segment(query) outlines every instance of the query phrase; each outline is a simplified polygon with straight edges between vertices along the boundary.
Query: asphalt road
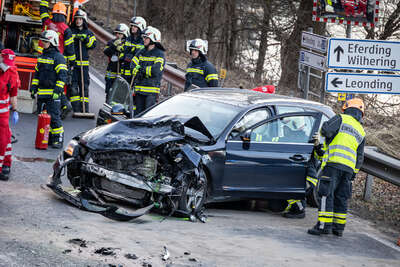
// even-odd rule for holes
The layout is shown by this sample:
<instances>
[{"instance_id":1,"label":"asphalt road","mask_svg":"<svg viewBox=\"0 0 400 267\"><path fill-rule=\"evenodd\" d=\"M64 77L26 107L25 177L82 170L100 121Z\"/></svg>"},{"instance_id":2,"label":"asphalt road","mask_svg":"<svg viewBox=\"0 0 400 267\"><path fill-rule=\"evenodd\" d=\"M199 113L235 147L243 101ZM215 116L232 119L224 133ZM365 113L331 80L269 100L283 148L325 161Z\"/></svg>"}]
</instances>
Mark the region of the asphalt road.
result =
<instances>
[{"instance_id":1,"label":"asphalt road","mask_svg":"<svg viewBox=\"0 0 400 267\"><path fill-rule=\"evenodd\" d=\"M306 234L306 230L317 221L317 209L307 208L307 218L299 220L289 220L269 211L249 209L246 205L242 206L227 204L219 208L211 208L206 211L209 217L207 223L194 223L175 218L163 218L156 214L150 214L128 223L115 222L99 215L79 210L57 197L43 186L52 172L51 165L59 151L52 149L43 151L34 149L34 142L37 119L35 115L21 114L21 121L13 130L19 141L13 146L14 161L10 182L0 182L0 266L297 266L399 266L400 258L400 249L394 243L399 234L391 232L386 229L385 234L379 230L374 228L372 223L350 215L346 232L342 238L331 236L316 237ZM66 141L76 134L94 127L96 121L90 120L67 118L64 122ZM91 111L96 113L104 100L104 89L94 81L97 76L93 76L90 93ZM109 248L110 255L103 255L94 252L102 248ZM163 261L164 245L170 253L169 259ZM99 76L98 81L104 80Z\"/></svg>"}]
</instances>

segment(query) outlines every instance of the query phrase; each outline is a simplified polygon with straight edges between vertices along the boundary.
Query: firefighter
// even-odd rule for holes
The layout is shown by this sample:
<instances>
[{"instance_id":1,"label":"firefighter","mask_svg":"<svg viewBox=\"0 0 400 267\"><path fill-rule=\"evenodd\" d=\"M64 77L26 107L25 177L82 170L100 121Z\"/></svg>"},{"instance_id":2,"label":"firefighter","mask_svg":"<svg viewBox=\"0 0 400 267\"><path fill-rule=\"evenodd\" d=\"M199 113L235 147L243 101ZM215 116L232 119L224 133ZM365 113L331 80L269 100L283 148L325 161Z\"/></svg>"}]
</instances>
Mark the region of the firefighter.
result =
<instances>
[{"instance_id":1,"label":"firefighter","mask_svg":"<svg viewBox=\"0 0 400 267\"><path fill-rule=\"evenodd\" d=\"M190 52L191 60L187 67L186 72L186 79L184 91L186 91L190 89L192 85L195 85L202 88L205 87L218 87L218 76L215 66L207 60L206 56L208 49L208 44L207 40L197 39L187 41L186 48L187 52Z\"/></svg>"},{"instance_id":2,"label":"firefighter","mask_svg":"<svg viewBox=\"0 0 400 267\"><path fill-rule=\"evenodd\" d=\"M120 54L124 51L126 39L129 37L129 29L127 25L122 23L117 26L114 31L116 38L109 41L104 49L104 53L108 58L108 64L105 77L106 86L105 90L106 96L106 102L110 101L109 100L110 94L110 90L115 79L119 74L121 69L120 58Z\"/></svg>"},{"instance_id":3,"label":"firefighter","mask_svg":"<svg viewBox=\"0 0 400 267\"><path fill-rule=\"evenodd\" d=\"M59 40L57 32L51 30L45 30L42 34L40 38L43 44L43 54L39 57L35 69L35 73L32 82L32 86L30 90L33 99L37 93L39 114L45 106L48 113L51 117L49 140L49 145L54 148L62 148L63 144L64 131L60 115L61 97L64 92L64 86L67 80L67 68L65 58L58 50Z\"/></svg>"},{"instance_id":4,"label":"firefighter","mask_svg":"<svg viewBox=\"0 0 400 267\"><path fill-rule=\"evenodd\" d=\"M66 23L67 11L67 7L62 2L58 2L53 6L52 13L53 17L54 18L50 19L49 8L49 2L45 0L40 1L40 16L42 20L43 31L48 30L52 30L57 32L59 36L59 45L58 49L60 53L64 55L68 63L70 76L73 72L73 69L75 65L75 58L76 60L74 45L74 40L71 30ZM71 102L70 104L67 98L64 93L61 97L61 104L62 112L61 117L64 118L72 111ZM43 53L43 46L40 42L38 47L39 53Z\"/></svg>"},{"instance_id":5,"label":"firefighter","mask_svg":"<svg viewBox=\"0 0 400 267\"><path fill-rule=\"evenodd\" d=\"M326 150L322 157L323 162L321 166L322 170L318 183L318 192L321 198L319 205L318 222L314 227L308 230L308 234L317 235L333 233L338 236L342 236L346 224L347 208L347 201L351 196L352 183L362 164L364 155L365 132L360 122L364 114L364 104L362 100L358 98L354 98L346 101L342 108L344 113L336 116L324 123L321 129L321 135L325 137L326 146Z\"/></svg>"},{"instance_id":6,"label":"firefighter","mask_svg":"<svg viewBox=\"0 0 400 267\"><path fill-rule=\"evenodd\" d=\"M20 81L16 67L14 63L15 55L13 51L9 49L4 49L1 51L0 64L0 180L5 181L9 179L11 164L11 131L9 125L9 118L10 106L11 104L12 116L12 120L13 124L16 124L18 120L18 112L16 111L17 105L17 91L20 86Z\"/></svg>"},{"instance_id":7,"label":"firefighter","mask_svg":"<svg viewBox=\"0 0 400 267\"><path fill-rule=\"evenodd\" d=\"M144 31L142 36L143 38L145 48L139 51L136 56L132 60L133 64L132 77L134 79L134 84L136 107L136 113L138 114L156 103L160 90L161 80L165 63L164 48L161 43L161 34L159 30L149 25Z\"/></svg>"},{"instance_id":8,"label":"firefighter","mask_svg":"<svg viewBox=\"0 0 400 267\"><path fill-rule=\"evenodd\" d=\"M131 80L131 75L130 65L132 61L133 56L140 50L144 48L142 34L147 25L145 19L141 17L132 17L130 23L130 35L127 39L125 43L125 47L123 53L120 54L121 62L121 74L130 84Z\"/></svg>"},{"instance_id":9,"label":"firefighter","mask_svg":"<svg viewBox=\"0 0 400 267\"><path fill-rule=\"evenodd\" d=\"M88 28L87 19L87 15L84 11L79 9L75 14L73 24L71 28L74 39L74 45L76 57L76 67L74 68L72 80L72 85L69 92L70 96L70 100L74 112L83 112L82 108L83 102L85 105L85 111L88 112L89 110L89 85L90 81L89 72L89 50L96 48L96 39L93 33ZM83 67L83 86L82 84L81 69ZM82 89L84 89L84 97L82 97Z\"/></svg>"}]
</instances>

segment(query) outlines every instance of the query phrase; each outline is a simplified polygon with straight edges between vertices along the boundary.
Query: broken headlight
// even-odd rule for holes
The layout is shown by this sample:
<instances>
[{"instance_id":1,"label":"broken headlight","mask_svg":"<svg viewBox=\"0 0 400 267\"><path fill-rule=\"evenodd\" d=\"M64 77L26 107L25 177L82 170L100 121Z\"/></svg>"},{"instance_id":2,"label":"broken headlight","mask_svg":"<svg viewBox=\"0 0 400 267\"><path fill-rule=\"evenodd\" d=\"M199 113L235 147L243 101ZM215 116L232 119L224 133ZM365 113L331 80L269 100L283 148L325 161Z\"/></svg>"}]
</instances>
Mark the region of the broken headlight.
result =
<instances>
[{"instance_id":1,"label":"broken headlight","mask_svg":"<svg viewBox=\"0 0 400 267\"><path fill-rule=\"evenodd\" d=\"M72 139L68 144L64 150L64 152L68 155L72 157L74 156L74 151L78 146L78 142L76 140Z\"/></svg>"}]
</instances>

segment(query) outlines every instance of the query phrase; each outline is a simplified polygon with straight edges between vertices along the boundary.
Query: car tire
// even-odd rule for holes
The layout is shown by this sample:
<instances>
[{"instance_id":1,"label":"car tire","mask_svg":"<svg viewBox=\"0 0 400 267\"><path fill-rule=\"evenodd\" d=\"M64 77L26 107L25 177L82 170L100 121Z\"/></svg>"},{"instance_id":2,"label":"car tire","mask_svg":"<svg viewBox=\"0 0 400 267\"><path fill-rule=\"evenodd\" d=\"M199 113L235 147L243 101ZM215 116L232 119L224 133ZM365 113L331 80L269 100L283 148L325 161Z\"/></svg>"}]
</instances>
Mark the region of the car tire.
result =
<instances>
[{"instance_id":1,"label":"car tire","mask_svg":"<svg viewBox=\"0 0 400 267\"><path fill-rule=\"evenodd\" d=\"M194 181L193 179L183 188L182 195L179 201L179 210L184 211L182 212L189 213L196 212L202 209L205 203L207 198L208 184L208 180L206 175L203 169L199 167L199 174L201 181L200 183Z\"/></svg>"},{"instance_id":2,"label":"car tire","mask_svg":"<svg viewBox=\"0 0 400 267\"><path fill-rule=\"evenodd\" d=\"M288 205L287 200L273 199L269 200L268 199L268 203L267 208L273 212L281 212L285 210L285 209Z\"/></svg>"}]
</instances>

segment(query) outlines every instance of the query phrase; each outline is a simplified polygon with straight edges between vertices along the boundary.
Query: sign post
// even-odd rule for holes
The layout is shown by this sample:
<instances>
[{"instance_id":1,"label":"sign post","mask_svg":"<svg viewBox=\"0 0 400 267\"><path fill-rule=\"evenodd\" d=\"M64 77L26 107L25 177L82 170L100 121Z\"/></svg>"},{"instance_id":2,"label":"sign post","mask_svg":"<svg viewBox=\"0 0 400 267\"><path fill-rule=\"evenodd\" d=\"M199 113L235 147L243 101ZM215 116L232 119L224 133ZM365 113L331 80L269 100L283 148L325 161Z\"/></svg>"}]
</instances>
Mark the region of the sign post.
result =
<instances>
[{"instance_id":1,"label":"sign post","mask_svg":"<svg viewBox=\"0 0 400 267\"><path fill-rule=\"evenodd\" d=\"M400 75L371 74L353 73L339 73L331 72L326 74L325 90L329 92L347 93L374 94L400 94Z\"/></svg>"}]
</instances>

